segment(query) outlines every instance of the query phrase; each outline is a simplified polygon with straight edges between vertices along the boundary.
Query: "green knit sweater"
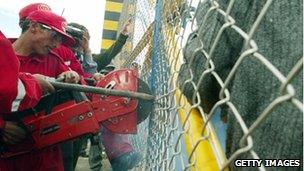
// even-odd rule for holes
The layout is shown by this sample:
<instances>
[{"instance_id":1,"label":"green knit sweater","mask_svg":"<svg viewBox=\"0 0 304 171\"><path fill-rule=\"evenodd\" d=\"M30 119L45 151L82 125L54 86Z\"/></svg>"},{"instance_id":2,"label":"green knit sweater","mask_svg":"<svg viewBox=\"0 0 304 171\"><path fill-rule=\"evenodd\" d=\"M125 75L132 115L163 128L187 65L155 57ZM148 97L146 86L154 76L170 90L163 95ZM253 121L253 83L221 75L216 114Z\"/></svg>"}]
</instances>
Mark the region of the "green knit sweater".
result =
<instances>
[{"instance_id":1,"label":"green knit sweater","mask_svg":"<svg viewBox=\"0 0 304 171\"><path fill-rule=\"evenodd\" d=\"M265 56L282 74L286 76L299 59L303 58L303 21L302 0L274 0L271 5L253 37L259 48L258 52ZM267 118L252 134L254 146L253 148L261 159L303 159L303 153L302 147L303 141L303 116L302 112L289 102L284 102L275 108ZM280 95L280 83L268 69L252 56L248 56L242 63L229 86L229 90L231 94L231 101L236 107L242 116L247 125L250 126L269 104ZM207 19L202 32L195 31L189 39L184 52L184 57L186 62L182 67L179 77L180 85L190 77L189 69L193 70L194 80L196 84L203 71L206 60L202 52L198 52L194 53L197 48L201 46L199 40L204 41L204 49L209 52L212 44L220 28L224 23L224 17L214 11ZM215 65L215 70L224 81L237 59L244 50L244 40L236 31L231 28L227 28L222 35L213 55L212 59ZM236 21L236 25L248 33L250 29L265 3L265 0L243 0L236 1L230 14ZM219 98L219 85L210 73L203 81L199 89L202 100L202 105L205 111L209 111L210 109ZM239 141L243 134L231 111L229 110L224 110L224 114L228 115L227 150L227 159L239 148ZM296 91L296 97L301 100L303 92L302 71L293 81L292 83ZM199 27L210 5L209 2L200 4L198 8L199 11L196 18ZM184 93L192 103L193 88L190 84L186 84ZM302 170L302 165L301 168L267 168L267 170ZM225 11L228 5L228 1L220 0L220 7ZM238 158L252 158L250 154L246 153ZM247 168L234 168L237 170L250 170ZM193 61L190 66L191 57L194 56ZM224 104L223 108L228 108ZM252 170L257 170L257 168L252 168Z\"/></svg>"}]
</instances>

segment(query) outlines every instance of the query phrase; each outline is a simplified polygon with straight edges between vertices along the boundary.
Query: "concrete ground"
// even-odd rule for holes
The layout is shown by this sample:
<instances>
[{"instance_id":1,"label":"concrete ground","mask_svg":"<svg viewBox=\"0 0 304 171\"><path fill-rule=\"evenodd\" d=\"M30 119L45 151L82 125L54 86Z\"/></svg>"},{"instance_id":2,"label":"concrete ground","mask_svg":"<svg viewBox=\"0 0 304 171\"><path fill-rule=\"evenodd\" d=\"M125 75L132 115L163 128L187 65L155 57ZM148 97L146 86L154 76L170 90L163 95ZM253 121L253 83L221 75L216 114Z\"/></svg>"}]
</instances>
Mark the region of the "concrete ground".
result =
<instances>
[{"instance_id":1,"label":"concrete ground","mask_svg":"<svg viewBox=\"0 0 304 171\"><path fill-rule=\"evenodd\" d=\"M76 171L91 171L89 165L89 160L88 162L89 158L87 157L79 157L77 163L75 170ZM102 169L100 170L105 171L112 171L111 166L109 162L109 161L104 153L102 155L103 160L102 161ZM86 153L89 154L89 151L88 151L90 148L90 143L87 144Z\"/></svg>"},{"instance_id":2,"label":"concrete ground","mask_svg":"<svg viewBox=\"0 0 304 171\"><path fill-rule=\"evenodd\" d=\"M75 171L90 171L89 163L88 158L79 157ZM105 171L112 171L109 161L106 159L105 158L102 162L102 169L100 170Z\"/></svg>"}]
</instances>

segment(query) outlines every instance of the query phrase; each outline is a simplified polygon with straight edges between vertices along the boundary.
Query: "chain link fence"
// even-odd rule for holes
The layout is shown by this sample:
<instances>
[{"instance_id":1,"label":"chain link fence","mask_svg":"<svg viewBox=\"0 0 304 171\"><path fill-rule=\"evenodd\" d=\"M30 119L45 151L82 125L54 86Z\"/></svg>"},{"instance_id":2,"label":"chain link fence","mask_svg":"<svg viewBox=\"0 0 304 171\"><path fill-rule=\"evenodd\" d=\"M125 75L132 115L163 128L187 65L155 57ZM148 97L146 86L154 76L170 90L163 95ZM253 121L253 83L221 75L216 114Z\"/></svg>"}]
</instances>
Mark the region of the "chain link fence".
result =
<instances>
[{"instance_id":1,"label":"chain link fence","mask_svg":"<svg viewBox=\"0 0 304 171\"><path fill-rule=\"evenodd\" d=\"M132 53L122 65L129 68L134 61L140 64L140 76L149 83L156 97L154 114L139 126L138 134L130 137L136 150L140 151L143 155L143 161L133 170L229 170L243 170L234 166L234 161L239 158L254 159L303 159L302 147L303 141L303 81L303 22L302 1L243 0L245 1L185 0L144 0L137 1ZM282 170L290 168L272 168L264 162L259 168L250 168L254 170ZM302 166L293 169L302 171ZM224 125L224 129L218 127Z\"/></svg>"}]
</instances>

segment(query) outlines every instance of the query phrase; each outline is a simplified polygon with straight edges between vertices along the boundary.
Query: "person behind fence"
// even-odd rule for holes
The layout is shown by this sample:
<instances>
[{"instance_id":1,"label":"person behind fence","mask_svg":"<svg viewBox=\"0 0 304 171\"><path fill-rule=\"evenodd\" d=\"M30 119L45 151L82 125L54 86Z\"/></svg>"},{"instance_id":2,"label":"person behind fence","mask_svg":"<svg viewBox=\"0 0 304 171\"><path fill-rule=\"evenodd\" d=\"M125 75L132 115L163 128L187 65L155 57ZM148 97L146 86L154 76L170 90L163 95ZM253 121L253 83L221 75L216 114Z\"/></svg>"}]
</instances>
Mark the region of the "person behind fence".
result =
<instances>
[{"instance_id":1,"label":"person behind fence","mask_svg":"<svg viewBox=\"0 0 304 171\"><path fill-rule=\"evenodd\" d=\"M303 35L303 0L296 0L294 1L273 1L270 5L253 35L252 40L256 42L258 47L257 52L263 56L286 77L298 61L303 60L303 43L302 39ZM297 159L301 160L303 157L303 112L289 100L278 104L252 133L253 145L253 149L260 159ZM281 82L276 77L268 68L269 64L264 64L256 57L257 53L253 53L248 55L241 63L233 77L232 81L227 88L230 93L230 101L236 108L247 126L251 126L261 114L277 97L281 96L280 91ZM193 81L197 84L202 72L206 62L206 57L202 51L197 51L196 49L202 48L208 52L215 41L216 36L223 24L227 23L225 16L214 10L208 13L207 12L212 6L212 3L207 1L199 4L196 20L200 28L190 35L185 50L184 58L186 62L181 68L179 78L181 87L189 77L189 70L191 69L194 76ZM246 41L238 31L229 26L223 32L213 52L211 59L214 64L216 72L224 82L232 68L243 52L251 46L245 47L244 45ZM233 17L236 22L234 25L248 33L261 13L266 1L252 0L235 1L229 17ZM202 105L205 112L209 113L214 104L219 100L220 87L216 80L212 74L207 74L198 88L202 99ZM234 116L232 110L224 110L225 117L228 117L227 144L226 148L227 158L231 157L240 147L240 139L244 134L238 122ZM298 99L303 99L303 73L299 73L290 83L295 89L294 97ZM185 85L184 93L191 102L194 89L189 85ZM273 170L302 170L302 164L296 168L287 167L265 168ZM244 152L236 158L240 159L252 159L251 152ZM224 10L228 9L229 1L218 1L219 8ZM235 167L233 162L229 165L235 170L244 170L244 167ZM257 170L257 168L246 168L246 170ZM225 109L229 106L223 105L221 107ZM202 21L206 18L205 22Z\"/></svg>"},{"instance_id":2,"label":"person behind fence","mask_svg":"<svg viewBox=\"0 0 304 171\"><path fill-rule=\"evenodd\" d=\"M106 154L107 154L113 169L114 170L123 169L123 170L134 167L138 163L140 156L137 152L133 152L132 146L128 140L128 138L122 138L128 135L119 135L103 129L101 136L106 136L107 138L102 138L102 141L105 147ZM92 56L91 51L89 47L89 40L90 36L87 28L82 25L75 23L69 23L67 31L77 42L73 48L76 56L82 64L82 66L86 72L94 76L96 80L100 79L100 75L96 75L97 69L96 62L92 61ZM111 61L120 51L125 43L128 36L129 31L130 23L127 23L124 28L117 41L107 50L103 53L104 57L103 55L99 54L95 56L101 57L102 56L101 61L97 62L99 67L104 69L112 67L106 67ZM90 152L89 157L89 162L91 170L101 170L101 150L98 138L90 138L91 142Z\"/></svg>"},{"instance_id":3,"label":"person behind fence","mask_svg":"<svg viewBox=\"0 0 304 171\"><path fill-rule=\"evenodd\" d=\"M79 77L77 73L69 69L60 58L51 52L51 50L59 46L62 42L69 45L75 42L70 36L65 33L65 19L49 11L43 10L36 10L38 11L31 12L21 24L22 32L21 36L17 39L12 41L14 50L20 62L20 71L35 74L42 74L46 76L56 78L60 77L64 78L64 82L75 83L79 81ZM63 170L63 164L60 150L57 145L55 145L39 150L15 157L11 164L20 169L25 170Z\"/></svg>"}]
</instances>

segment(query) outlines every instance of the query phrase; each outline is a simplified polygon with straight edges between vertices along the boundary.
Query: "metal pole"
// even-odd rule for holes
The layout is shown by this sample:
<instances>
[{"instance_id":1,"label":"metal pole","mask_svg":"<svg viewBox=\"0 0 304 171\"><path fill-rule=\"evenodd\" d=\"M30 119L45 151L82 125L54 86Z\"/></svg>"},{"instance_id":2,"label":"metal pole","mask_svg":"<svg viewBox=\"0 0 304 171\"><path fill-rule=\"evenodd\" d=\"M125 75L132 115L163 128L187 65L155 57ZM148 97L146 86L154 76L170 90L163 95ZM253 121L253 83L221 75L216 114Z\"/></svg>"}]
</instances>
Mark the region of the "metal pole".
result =
<instances>
[{"instance_id":1,"label":"metal pole","mask_svg":"<svg viewBox=\"0 0 304 171\"><path fill-rule=\"evenodd\" d=\"M65 89L67 90L78 91L82 92L99 94L116 96L120 96L134 98L146 100L153 100L156 98L152 95L144 93L136 92L121 90L116 90L108 89L97 87L82 85L66 83L56 82L49 82L56 88Z\"/></svg>"},{"instance_id":2,"label":"metal pole","mask_svg":"<svg viewBox=\"0 0 304 171\"><path fill-rule=\"evenodd\" d=\"M156 1L155 12L155 18L153 30L152 32L154 33L152 43L153 41L152 58L152 68L151 75L149 79L149 83L152 91L154 94L156 91L156 77L160 77L159 76L157 73L157 69L159 69L159 66L158 66L160 58L161 58L159 50L160 50L160 45L161 27L161 22L162 10L163 2L162 0L158 0Z\"/></svg>"}]
</instances>

